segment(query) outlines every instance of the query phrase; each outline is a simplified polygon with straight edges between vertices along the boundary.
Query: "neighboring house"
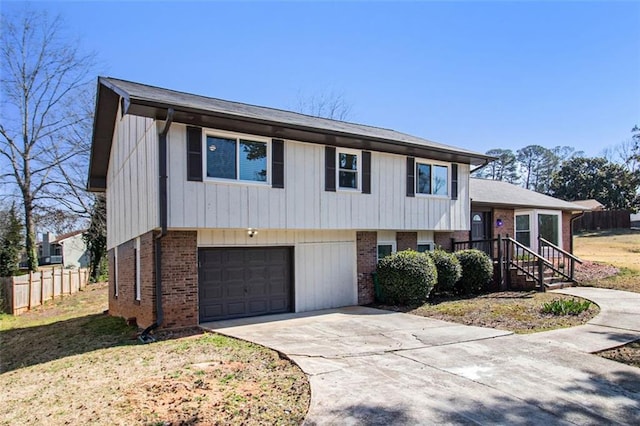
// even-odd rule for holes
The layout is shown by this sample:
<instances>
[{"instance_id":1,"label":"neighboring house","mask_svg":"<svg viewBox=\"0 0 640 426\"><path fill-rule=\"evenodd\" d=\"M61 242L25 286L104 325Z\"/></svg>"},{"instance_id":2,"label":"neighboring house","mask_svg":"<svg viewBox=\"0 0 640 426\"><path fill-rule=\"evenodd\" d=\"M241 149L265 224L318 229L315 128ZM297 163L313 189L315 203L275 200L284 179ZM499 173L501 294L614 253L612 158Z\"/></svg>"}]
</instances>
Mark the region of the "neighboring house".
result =
<instances>
[{"instance_id":1,"label":"neighboring house","mask_svg":"<svg viewBox=\"0 0 640 426\"><path fill-rule=\"evenodd\" d=\"M470 231L467 235L457 236L470 240L482 240L496 238L500 235L513 237L519 242L535 251L538 251L538 235L568 252L572 252L572 220L579 217L588 207L565 201L520 187L506 182L474 178L470 178L471 216Z\"/></svg>"},{"instance_id":2,"label":"neighboring house","mask_svg":"<svg viewBox=\"0 0 640 426\"><path fill-rule=\"evenodd\" d=\"M470 223L469 182L470 169L493 159L487 155L440 144L391 130L314 117L286 111L215 99L109 78L99 78L88 187L91 191L106 192L110 283L109 312L113 315L136 319L139 326L182 327L213 320L285 312L297 312L374 302L373 277L379 255L408 248L430 250L439 241L448 241L458 232L468 232Z\"/></svg>"},{"instance_id":3,"label":"neighboring house","mask_svg":"<svg viewBox=\"0 0 640 426\"><path fill-rule=\"evenodd\" d=\"M593 211L601 211L605 210L604 205L602 204L598 201L594 199L590 199L586 200L576 200L571 202L571 203L579 205L586 208L586 210Z\"/></svg>"},{"instance_id":4,"label":"neighboring house","mask_svg":"<svg viewBox=\"0 0 640 426\"><path fill-rule=\"evenodd\" d=\"M76 268L87 267L89 263L89 255L83 235L86 230L78 230L55 237L52 233L46 233L42 234L42 241L38 243L38 249L39 265L55 265L60 264L65 268Z\"/></svg>"}]
</instances>

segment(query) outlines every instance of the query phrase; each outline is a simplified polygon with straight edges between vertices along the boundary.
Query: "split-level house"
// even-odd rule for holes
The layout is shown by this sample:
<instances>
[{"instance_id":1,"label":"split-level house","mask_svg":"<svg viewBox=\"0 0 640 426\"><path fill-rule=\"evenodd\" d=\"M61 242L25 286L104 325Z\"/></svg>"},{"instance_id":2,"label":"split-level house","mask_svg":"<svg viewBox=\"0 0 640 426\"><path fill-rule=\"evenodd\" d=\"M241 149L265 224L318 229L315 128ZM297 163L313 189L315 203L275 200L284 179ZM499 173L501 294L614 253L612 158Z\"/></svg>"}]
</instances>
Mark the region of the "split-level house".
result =
<instances>
[{"instance_id":1,"label":"split-level house","mask_svg":"<svg viewBox=\"0 0 640 426\"><path fill-rule=\"evenodd\" d=\"M448 146L396 131L189 94L111 78L98 78L97 99L88 186L91 191L106 192L109 270L110 276L109 313L136 320L139 326L190 327L204 321L277 313L306 311L373 302L374 293L372 275L379 257L401 249L428 250L458 235L467 235L470 228L469 170L484 164L492 158L469 150Z\"/></svg>"}]
</instances>

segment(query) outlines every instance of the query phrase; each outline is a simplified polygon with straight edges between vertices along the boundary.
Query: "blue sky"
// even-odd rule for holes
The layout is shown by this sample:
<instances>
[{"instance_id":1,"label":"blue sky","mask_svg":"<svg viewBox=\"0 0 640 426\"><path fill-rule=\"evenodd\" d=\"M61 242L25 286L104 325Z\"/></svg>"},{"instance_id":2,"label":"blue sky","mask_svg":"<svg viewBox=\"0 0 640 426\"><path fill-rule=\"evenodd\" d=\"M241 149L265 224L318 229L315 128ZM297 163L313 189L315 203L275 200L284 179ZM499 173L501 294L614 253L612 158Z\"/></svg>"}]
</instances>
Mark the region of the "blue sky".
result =
<instances>
[{"instance_id":1,"label":"blue sky","mask_svg":"<svg viewBox=\"0 0 640 426\"><path fill-rule=\"evenodd\" d=\"M97 52L100 74L214 97L285 109L295 109L299 97L328 92L342 93L352 108L349 121L390 128L444 143L483 152L492 148L520 148L529 144L573 146L591 156L600 154L603 148L630 139L632 126L640 123L640 2L277 2L38 2L31 5L63 16L69 34L79 37L83 48ZM23 4L3 1L1 7L8 11Z\"/></svg>"}]
</instances>

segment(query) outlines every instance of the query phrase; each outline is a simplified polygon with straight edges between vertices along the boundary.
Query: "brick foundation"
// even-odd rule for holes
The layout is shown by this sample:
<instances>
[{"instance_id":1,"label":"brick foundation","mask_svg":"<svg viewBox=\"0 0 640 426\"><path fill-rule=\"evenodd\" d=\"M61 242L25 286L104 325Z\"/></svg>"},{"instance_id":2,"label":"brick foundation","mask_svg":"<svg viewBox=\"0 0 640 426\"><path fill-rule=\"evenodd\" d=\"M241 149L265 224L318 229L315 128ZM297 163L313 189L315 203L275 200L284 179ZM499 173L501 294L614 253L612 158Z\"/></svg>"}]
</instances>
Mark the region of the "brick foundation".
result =
<instances>
[{"instance_id":1,"label":"brick foundation","mask_svg":"<svg viewBox=\"0 0 640 426\"><path fill-rule=\"evenodd\" d=\"M358 304L362 305L374 302L375 296L373 279L371 274L376 271L377 261L377 232L357 232L356 236L357 256L357 273L358 295Z\"/></svg>"},{"instance_id":2,"label":"brick foundation","mask_svg":"<svg viewBox=\"0 0 640 426\"><path fill-rule=\"evenodd\" d=\"M466 241L470 240L470 231L456 231L454 232L438 232L434 233L434 241L436 248L441 248L446 251L453 251L452 240L460 241Z\"/></svg>"},{"instance_id":3,"label":"brick foundation","mask_svg":"<svg viewBox=\"0 0 640 426\"><path fill-rule=\"evenodd\" d=\"M118 246L118 276L115 278L115 250L111 249L108 253L110 282L109 287L109 314L127 319L134 319L138 326L145 327L153 323L155 318L154 273L154 260L153 233L149 232L140 236L140 245L139 262L137 266L140 270L140 301L135 300L136 260L136 240L132 239ZM119 295L115 295L115 281L117 281Z\"/></svg>"},{"instance_id":4,"label":"brick foundation","mask_svg":"<svg viewBox=\"0 0 640 426\"><path fill-rule=\"evenodd\" d=\"M164 320L162 328L174 328L195 326L199 324L198 305L197 231L170 231L162 240L162 276Z\"/></svg>"},{"instance_id":5,"label":"brick foundation","mask_svg":"<svg viewBox=\"0 0 640 426\"><path fill-rule=\"evenodd\" d=\"M396 241L397 251L401 251L409 249L413 250L417 250L417 232L396 232Z\"/></svg>"},{"instance_id":6,"label":"brick foundation","mask_svg":"<svg viewBox=\"0 0 640 426\"><path fill-rule=\"evenodd\" d=\"M162 240L162 268L163 304L164 318L162 328L174 328L198 325L198 282L197 259L197 231L170 231ZM135 301L135 238L118 246L118 276L115 278L115 249L108 251L109 270L109 314L130 319L134 318L139 327L146 328L156 320L155 277L155 243L153 231L140 236L139 268L140 269L141 296L139 301ZM115 279L118 284L118 297L115 296Z\"/></svg>"}]
</instances>

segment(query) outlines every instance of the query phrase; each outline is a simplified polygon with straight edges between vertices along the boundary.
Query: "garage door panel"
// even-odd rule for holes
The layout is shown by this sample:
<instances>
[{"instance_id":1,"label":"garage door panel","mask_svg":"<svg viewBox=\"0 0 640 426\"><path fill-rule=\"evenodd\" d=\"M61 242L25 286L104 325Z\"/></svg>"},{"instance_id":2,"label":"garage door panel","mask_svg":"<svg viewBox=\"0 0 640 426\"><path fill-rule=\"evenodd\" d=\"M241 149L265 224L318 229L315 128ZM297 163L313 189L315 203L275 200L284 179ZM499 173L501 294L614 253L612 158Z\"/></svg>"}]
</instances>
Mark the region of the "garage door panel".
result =
<instances>
[{"instance_id":1,"label":"garage door panel","mask_svg":"<svg viewBox=\"0 0 640 426\"><path fill-rule=\"evenodd\" d=\"M199 271L200 321L209 321L230 318L288 312L292 311L291 282L291 249L287 247L253 247L249 248L203 248L199 250Z\"/></svg>"}]
</instances>

